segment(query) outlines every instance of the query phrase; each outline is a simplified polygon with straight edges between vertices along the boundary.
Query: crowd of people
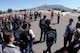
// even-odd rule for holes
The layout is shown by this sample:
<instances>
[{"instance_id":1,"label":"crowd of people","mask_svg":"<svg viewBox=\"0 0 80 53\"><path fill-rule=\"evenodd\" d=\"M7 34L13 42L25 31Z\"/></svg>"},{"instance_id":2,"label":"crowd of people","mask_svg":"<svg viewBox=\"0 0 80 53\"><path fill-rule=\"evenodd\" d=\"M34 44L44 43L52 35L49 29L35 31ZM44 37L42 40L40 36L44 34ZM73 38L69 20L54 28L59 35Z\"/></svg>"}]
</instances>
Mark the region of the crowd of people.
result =
<instances>
[{"instance_id":1,"label":"crowd of people","mask_svg":"<svg viewBox=\"0 0 80 53\"><path fill-rule=\"evenodd\" d=\"M45 42L46 40L46 43L47 49L42 51L44 52L42 53L48 53L46 52L52 53L51 50L52 45L55 43L57 43L57 29L53 28L52 28L50 24L51 24L51 20L53 20L54 15L55 15L53 11L51 13L51 17L50 19L46 19L47 15L43 15L43 19L42 17L42 13L40 12L35 11L33 14L33 12L25 13L17 13L17 12L14 14L5 15L1 17L0 18L0 42L2 45L2 52L5 53L35 53L33 46L34 43L36 43L35 36L36 36L31 28L31 23L33 20L33 18L35 22L38 17L40 19L39 24L39 26L41 30L40 36L41 36L39 40L39 42ZM64 34L64 44L63 48L58 52L61 53L77 53L80 48L80 15L78 18L78 23L77 21L76 27L72 25L73 21L73 19L71 18L69 19L69 23L66 27ZM57 20L58 21L57 24L61 23L60 22L60 14L58 11L57 16L58 17ZM21 49L16 49L16 47L17 46ZM44 35L44 39L43 37ZM73 42L72 40L73 38ZM69 44L67 43L69 42ZM43 38L43 41L42 40ZM67 45L68 44L68 47Z\"/></svg>"},{"instance_id":2,"label":"crowd of people","mask_svg":"<svg viewBox=\"0 0 80 53\"><path fill-rule=\"evenodd\" d=\"M33 46L33 42L35 42L35 35L32 29L31 28L31 23L30 23L33 18L33 14L34 16L34 20L35 22L38 17L41 19L41 12L34 12L34 15L32 12L26 13L19 12L21 13L19 13L15 12L14 14L4 15L0 17L0 43L2 43L2 49L3 53L9 53L7 52L12 53L20 53L21 52L22 53L26 53L24 52L29 53L31 52L34 53ZM18 51L16 49L15 51L15 46L13 45L19 46L20 50L20 52L16 52ZM14 49L12 51L8 51L10 49ZM8 49L8 50L6 49L7 47Z\"/></svg>"}]
</instances>

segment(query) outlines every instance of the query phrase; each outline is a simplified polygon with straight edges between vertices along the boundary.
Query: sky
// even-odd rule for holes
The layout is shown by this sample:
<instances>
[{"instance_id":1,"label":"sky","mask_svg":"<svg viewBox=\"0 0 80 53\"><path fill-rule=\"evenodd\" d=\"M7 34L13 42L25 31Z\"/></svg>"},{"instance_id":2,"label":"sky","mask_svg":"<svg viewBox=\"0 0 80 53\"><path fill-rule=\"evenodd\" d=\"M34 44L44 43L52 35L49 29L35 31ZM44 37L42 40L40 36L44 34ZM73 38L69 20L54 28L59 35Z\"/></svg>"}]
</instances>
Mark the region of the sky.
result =
<instances>
[{"instance_id":1,"label":"sky","mask_svg":"<svg viewBox=\"0 0 80 53\"><path fill-rule=\"evenodd\" d=\"M66 7L74 9L72 8L75 8L80 7L80 0L0 0L0 10L5 11L9 8L14 9L12 10L24 9L28 8L26 9L30 8L39 7L37 6L46 5L44 4L49 5L56 5L54 4L62 5Z\"/></svg>"}]
</instances>

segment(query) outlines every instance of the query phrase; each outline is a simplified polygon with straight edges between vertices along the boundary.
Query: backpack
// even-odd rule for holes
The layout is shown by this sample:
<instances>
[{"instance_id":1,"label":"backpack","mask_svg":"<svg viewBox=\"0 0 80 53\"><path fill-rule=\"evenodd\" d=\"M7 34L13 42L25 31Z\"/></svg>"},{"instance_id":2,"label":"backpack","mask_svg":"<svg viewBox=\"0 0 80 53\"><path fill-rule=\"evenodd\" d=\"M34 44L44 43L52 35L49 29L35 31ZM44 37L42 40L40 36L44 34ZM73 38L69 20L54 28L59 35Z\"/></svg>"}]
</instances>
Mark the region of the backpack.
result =
<instances>
[{"instance_id":1,"label":"backpack","mask_svg":"<svg viewBox=\"0 0 80 53\"><path fill-rule=\"evenodd\" d=\"M56 37L56 29L51 29L46 32L47 35L47 39L50 41L54 41Z\"/></svg>"},{"instance_id":2,"label":"backpack","mask_svg":"<svg viewBox=\"0 0 80 53\"><path fill-rule=\"evenodd\" d=\"M29 29L26 29L22 32L21 37L21 41L27 43L30 41Z\"/></svg>"},{"instance_id":3,"label":"backpack","mask_svg":"<svg viewBox=\"0 0 80 53\"><path fill-rule=\"evenodd\" d=\"M41 20L41 24L40 24L42 29L46 28L45 27L45 23L46 24L45 20Z\"/></svg>"},{"instance_id":4,"label":"backpack","mask_svg":"<svg viewBox=\"0 0 80 53\"><path fill-rule=\"evenodd\" d=\"M74 27L69 27L69 25L66 27L68 28L68 32L67 37L69 35L70 36L71 34L71 37L74 33Z\"/></svg>"},{"instance_id":5,"label":"backpack","mask_svg":"<svg viewBox=\"0 0 80 53\"><path fill-rule=\"evenodd\" d=\"M41 25L45 25L45 20L42 20L41 23Z\"/></svg>"}]
</instances>

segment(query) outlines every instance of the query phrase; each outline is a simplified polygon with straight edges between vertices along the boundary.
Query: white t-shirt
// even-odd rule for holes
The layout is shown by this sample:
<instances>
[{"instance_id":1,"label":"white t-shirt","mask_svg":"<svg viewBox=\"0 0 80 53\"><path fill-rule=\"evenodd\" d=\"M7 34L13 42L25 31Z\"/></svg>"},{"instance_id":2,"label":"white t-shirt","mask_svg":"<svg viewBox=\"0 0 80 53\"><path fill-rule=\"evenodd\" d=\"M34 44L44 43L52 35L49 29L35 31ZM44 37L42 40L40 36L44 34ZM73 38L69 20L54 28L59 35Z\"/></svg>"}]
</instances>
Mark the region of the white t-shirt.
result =
<instances>
[{"instance_id":1,"label":"white t-shirt","mask_svg":"<svg viewBox=\"0 0 80 53\"><path fill-rule=\"evenodd\" d=\"M35 38L35 34L33 32L31 28L29 31L29 34L31 34L32 38Z\"/></svg>"}]
</instances>

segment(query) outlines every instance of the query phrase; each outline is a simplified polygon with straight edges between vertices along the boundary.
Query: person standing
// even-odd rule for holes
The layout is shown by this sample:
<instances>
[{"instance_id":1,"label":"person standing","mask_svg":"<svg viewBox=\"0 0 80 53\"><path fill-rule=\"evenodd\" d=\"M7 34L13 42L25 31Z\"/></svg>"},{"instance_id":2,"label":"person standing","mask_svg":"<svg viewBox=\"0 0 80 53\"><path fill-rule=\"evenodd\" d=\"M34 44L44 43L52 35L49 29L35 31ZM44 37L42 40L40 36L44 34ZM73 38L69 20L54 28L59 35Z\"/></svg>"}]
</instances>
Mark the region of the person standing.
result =
<instances>
[{"instance_id":1,"label":"person standing","mask_svg":"<svg viewBox=\"0 0 80 53\"><path fill-rule=\"evenodd\" d=\"M59 11L57 15L58 19L57 17L57 22L59 25L60 21L60 15Z\"/></svg>"},{"instance_id":2,"label":"person standing","mask_svg":"<svg viewBox=\"0 0 80 53\"><path fill-rule=\"evenodd\" d=\"M39 14L40 20L41 20L42 13L41 12L37 13Z\"/></svg>"},{"instance_id":3,"label":"person standing","mask_svg":"<svg viewBox=\"0 0 80 53\"><path fill-rule=\"evenodd\" d=\"M72 38L72 37L74 33L75 29L76 28L72 25L73 19L71 17L69 20L69 23L66 27L66 29L64 35L64 47L66 47L67 43L68 41L70 46Z\"/></svg>"},{"instance_id":4,"label":"person standing","mask_svg":"<svg viewBox=\"0 0 80 53\"><path fill-rule=\"evenodd\" d=\"M54 43L56 43L57 37L57 33L56 29L52 28L50 25L50 20L48 18L46 21L47 26L46 24L46 40L47 48L44 52L43 50L43 53L47 53L47 52L51 53L51 48Z\"/></svg>"},{"instance_id":5,"label":"person standing","mask_svg":"<svg viewBox=\"0 0 80 53\"><path fill-rule=\"evenodd\" d=\"M24 49L26 53L30 53L30 52L34 53L33 44L34 41L35 43L35 36L31 28L28 28L28 23L24 22L26 23L23 23L23 27L24 31L22 32L20 42L21 42L20 47L20 48L22 52L23 53L24 51Z\"/></svg>"},{"instance_id":6,"label":"person standing","mask_svg":"<svg viewBox=\"0 0 80 53\"><path fill-rule=\"evenodd\" d=\"M53 20L54 14L54 12L52 10L51 15L50 21Z\"/></svg>"},{"instance_id":7,"label":"person standing","mask_svg":"<svg viewBox=\"0 0 80 53\"><path fill-rule=\"evenodd\" d=\"M39 13L35 11L34 14L34 20L36 21L38 14Z\"/></svg>"},{"instance_id":8,"label":"person standing","mask_svg":"<svg viewBox=\"0 0 80 53\"><path fill-rule=\"evenodd\" d=\"M31 12L29 13L30 19L30 21L32 21L33 15L33 13Z\"/></svg>"},{"instance_id":9,"label":"person standing","mask_svg":"<svg viewBox=\"0 0 80 53\"><path fill-rule=\"evenodd\" d=\"M45 16L44 14L43 19L40 20L39 25L39 26L41 30L41 33L40 42L42 39L44 33L44 37L43 41L45 41L45 34L46 22L46 14Z\"/></svg>"},{"instance_id":10,"label":"person standing","mask_svg":"<svg viewBox=\"0 0 80 53\"><path fill-rule=\"evenodd\" d=\"M66 48L68 48L68 52L71 53L78 53L78 52L80 48L80 28L77 28L74 34L74 39L72 43Z\"/></svg>"}]
</instances>

